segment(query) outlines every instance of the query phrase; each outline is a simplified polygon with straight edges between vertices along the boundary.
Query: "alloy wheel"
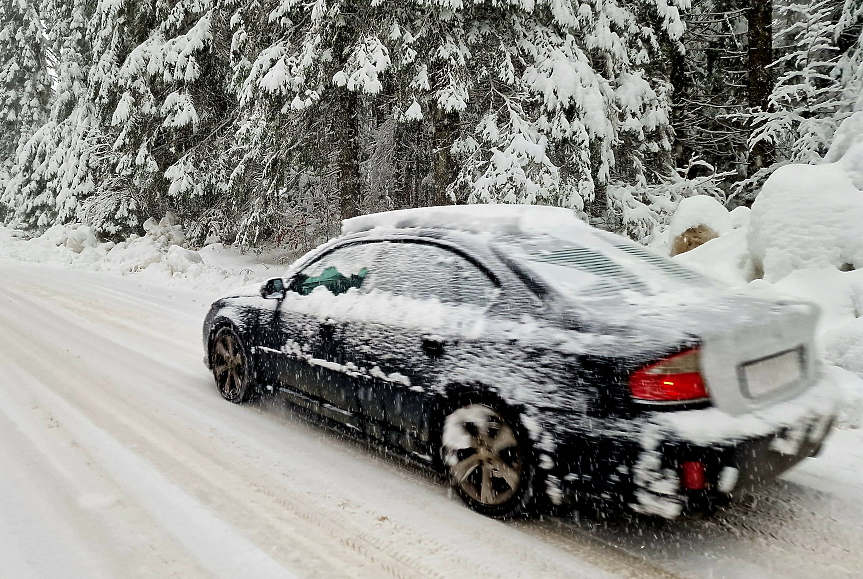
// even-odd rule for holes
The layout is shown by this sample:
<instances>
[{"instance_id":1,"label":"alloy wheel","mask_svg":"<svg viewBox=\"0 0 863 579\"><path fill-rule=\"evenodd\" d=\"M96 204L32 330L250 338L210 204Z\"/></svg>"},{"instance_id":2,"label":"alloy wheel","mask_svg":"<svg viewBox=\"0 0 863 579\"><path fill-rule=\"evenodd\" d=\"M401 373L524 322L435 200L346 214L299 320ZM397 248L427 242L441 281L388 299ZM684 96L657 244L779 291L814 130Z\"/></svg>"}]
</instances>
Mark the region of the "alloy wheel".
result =
<instances>
[{"instance_id":1,"label":"alloy wheel","mask_svg":"<svg viewBox=\"0 0 863 579\"><path fill-rule=\"evenodd\" d=\"M485 507L499 507L514 498L521 488L524 471L523 457L515 431L496 410L482 404L471 404L455 411L446 418L443 433L444 460L449 469L453 484L467 497Z\"/></svg>"},{"instance_id":2,"label":"alloy wheel","mask_svg":"<svg viewBox=\"0 0 863 579\"><path fill-rule=\"evenodd\" d=\"M246 360L242 347L233 332L223 331L215 338L212 354L212 365L215 378L222 396L228 400L234 401L242 397L246 386Z\"/></svg>"}]
</instances>

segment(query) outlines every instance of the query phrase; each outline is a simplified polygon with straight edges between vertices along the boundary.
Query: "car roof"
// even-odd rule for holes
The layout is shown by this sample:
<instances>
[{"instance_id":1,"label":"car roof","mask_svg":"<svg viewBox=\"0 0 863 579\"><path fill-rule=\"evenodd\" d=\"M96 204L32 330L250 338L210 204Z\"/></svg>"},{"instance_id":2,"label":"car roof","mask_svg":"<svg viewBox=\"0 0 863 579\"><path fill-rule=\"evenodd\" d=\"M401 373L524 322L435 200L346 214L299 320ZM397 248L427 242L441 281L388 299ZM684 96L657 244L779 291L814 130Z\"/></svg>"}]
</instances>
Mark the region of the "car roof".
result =
<instances>
[{"instance_id":1,"label":"car roof","mask_svg":"<svg viewBox=\"0 0 863 579\"><path fill-rule=\"evenodd\" d=\"M572 210L557 207L495 204L448 206L407 209L366 215L344 220L342 226L342 234L360 233L378 229L441 229L498 236L503 235L549 235L557 238L583 242L594 236L594 229L578 218Z\"/></svg>"}]
</instances>

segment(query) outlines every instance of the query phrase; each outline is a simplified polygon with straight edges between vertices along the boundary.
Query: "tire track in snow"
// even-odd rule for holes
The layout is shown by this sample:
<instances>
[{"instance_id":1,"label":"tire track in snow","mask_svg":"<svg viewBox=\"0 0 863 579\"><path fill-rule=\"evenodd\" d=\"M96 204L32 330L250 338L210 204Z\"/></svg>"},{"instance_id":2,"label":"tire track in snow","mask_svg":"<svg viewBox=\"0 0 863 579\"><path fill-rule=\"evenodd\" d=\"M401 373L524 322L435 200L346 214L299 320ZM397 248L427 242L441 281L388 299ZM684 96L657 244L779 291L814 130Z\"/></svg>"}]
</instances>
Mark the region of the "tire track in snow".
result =
<instances>
[{"instance_id":1,"label":"tire track in snow","mask_svg":"<svg viewBox=\"0 0 863 579\"><path fill-rule=\"evenodd\" d=\"M110 385L104 375L90 372L74 354L67 354L66 359L56 351L51 358L62 363L63 371L36 368L37 359L28 359L28 351L50 352L52 346L35 341L16 352L16 359L30 362L25 364L37 383L50 384L73 405L86 411L88 415L125 441L127 447L134 447L138 453L176 478L181 479L197 494L207 496L211 505L221 509L222 516L235 505L243 505L243 518L256 514L258 525L263 519L271 524L267 530L274 536L290 536L304 557L311 557L323 569L330 572L319 576L331 576L339 570L331 565L332 556L322 552L314 540L322 537L308 537L308 530L286 524L285 518L274 516L285 512L276 504L260 506L261 501L248 500L247 491L259 484L248 464L238 470L235 460L214 461L207 439L190 444L188 439L195 432L180 423L165 423L158 409L151 409L131 399L124 400ZM154 373L148 363L142 367L133 369L139 377ZM303 513L306 520L327 523L327 517L317 517L310 513ZM99 346L100 336L92 335L86 341L91 345ZM353 561L361 569L365 561ZM261 535L263 530L259 527L254 534ZM352 576L351 572L344 572L342 576ZM98 384L110 387L97 389ZM262 543L269 543L264 535Z\"/></svg>"},{"instance_id":2,"label":"tire track in snow","mask_svg":"<svg viewBox=\"0 0 863 579\"><path fill-rule=\"evenodd\" d=\"M200 565L214 577L230 579L248 574L257 578L294 579L295 575L277 563L255 545L217 517L195 498L184 492L145 461L103 430L93 424L85 415L26 374L10 370L7 365L6 373L15 377L17 385L37 395L78 444L85 446L99 468L108 474L128 492L180 543L195 556ZM6 388L0 391L0 404L7 416L13 419L26 413L27 408L18 406ZM223 550L220 545L231 545L230 553Z\"/></svg>"}]
</instances>

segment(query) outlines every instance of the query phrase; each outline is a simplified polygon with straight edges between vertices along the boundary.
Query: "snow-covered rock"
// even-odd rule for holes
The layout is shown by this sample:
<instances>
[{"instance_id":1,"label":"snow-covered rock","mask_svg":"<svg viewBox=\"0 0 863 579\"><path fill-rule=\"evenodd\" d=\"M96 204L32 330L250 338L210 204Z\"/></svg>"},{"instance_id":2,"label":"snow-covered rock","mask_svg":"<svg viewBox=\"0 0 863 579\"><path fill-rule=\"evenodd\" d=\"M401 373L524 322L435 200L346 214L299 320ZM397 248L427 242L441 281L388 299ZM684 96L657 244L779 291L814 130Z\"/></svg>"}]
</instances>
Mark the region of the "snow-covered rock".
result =
<instances>
[{"instance_id":1,"label":"snow-covered rock","mask_svg":"<svg viewBox=\"0 0 863 579\"><path fill-rule=\"evenodd\" d=\"M855 186L844 160L836 163L817 165L788 165L779 169L770 177L753 205L748 238L749 249L764 271L764 277L769 281L778 281L796 269L830 266L838 269L863 268L863 192Z\"/></svg>"},{"instance_id":2,"label":"snow-covered rock","mask_svg":"<svg viewBox=\"0 0 863 579\"><path fill-rule=\"evenodd\" d=\"M715 198L705 195L696 195L681 200L669 224L668 234L671 239L679 236L689 229L702 225L709 227L719 236L723 235L734 229L734 223L727 209Z\"/></svg>"},{"instance_id":3,"label":"snow-covered rock","mask_svg":"<svg viewBox=\"0 0 863 579\"><path fill-rule=\"evenodd\" d=\"M682 199L674 210L668 226L652 235L649 245L658 252L673 255L680 255L701 246L708 241L723 236L748 223L748 209L744 208L730 213L716 198L706 195L694 195Z\"/></svg>"}]
</instances>

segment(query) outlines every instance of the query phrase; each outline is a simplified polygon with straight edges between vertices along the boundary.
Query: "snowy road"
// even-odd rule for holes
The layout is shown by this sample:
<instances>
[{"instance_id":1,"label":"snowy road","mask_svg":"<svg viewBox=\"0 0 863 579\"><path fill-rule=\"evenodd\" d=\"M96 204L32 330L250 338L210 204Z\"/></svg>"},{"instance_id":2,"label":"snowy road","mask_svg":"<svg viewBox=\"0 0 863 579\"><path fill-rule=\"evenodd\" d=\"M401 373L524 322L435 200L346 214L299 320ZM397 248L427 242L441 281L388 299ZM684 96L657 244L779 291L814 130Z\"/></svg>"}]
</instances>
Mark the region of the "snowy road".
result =
<instances>
[{"instance_id":1,"label":"snowy road","mask_svg":"<svg viewBox=\"0 0 863 579\"><path fill-rule=\"evenodd\" d=\"M822 457L807 461L772 488L713 519L669 523L642 519L602 521L590 519L500 523L470 513L438 480L294 416L280 404L231 405L221 399L201 361L200 324L212 296L147 286L133 279L0 260L0 577L7 579L167 577L268 578L482 578L609 577L658 578L863 578L863 447L859 431L837 431Z\"/></svg>"}]
</instances>

